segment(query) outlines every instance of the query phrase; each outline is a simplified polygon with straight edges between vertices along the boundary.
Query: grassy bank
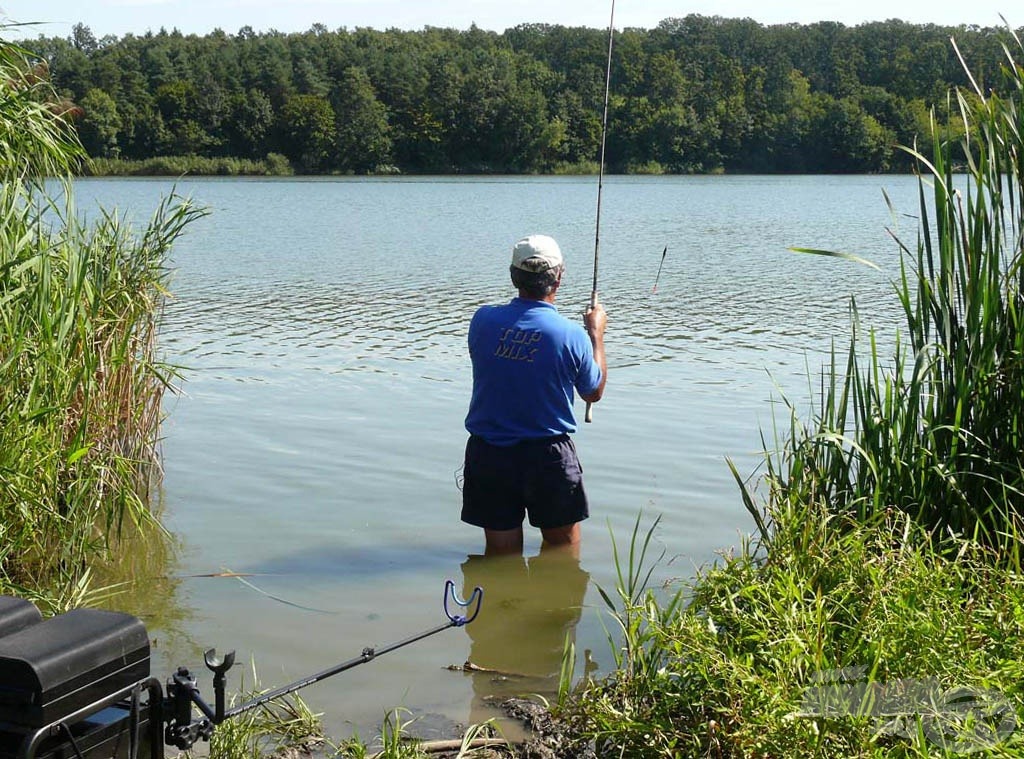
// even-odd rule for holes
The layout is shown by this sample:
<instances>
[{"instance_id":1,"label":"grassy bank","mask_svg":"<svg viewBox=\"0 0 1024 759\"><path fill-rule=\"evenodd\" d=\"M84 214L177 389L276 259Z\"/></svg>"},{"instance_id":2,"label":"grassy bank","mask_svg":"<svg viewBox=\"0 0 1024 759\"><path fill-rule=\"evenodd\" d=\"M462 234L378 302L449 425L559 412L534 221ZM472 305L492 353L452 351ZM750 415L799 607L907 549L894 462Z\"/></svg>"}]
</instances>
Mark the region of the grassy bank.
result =
<instances>
[{"instance_id":1,"label":"grassy bank","mask_svg":"<svg viewBox=\"0 0 1024 759\"><path fill-rule=\"evenodd\" d=\"M983 751L992 756L1018 756L1024 741L1016 729L1021 711L1024 656L1017 645L1024 630L1024 578L994 567L992 554L975 543L962 542L961 552L949 557L931 549L927 534L904 513L866 524L811 510L776 514L776 535L766 556L749 546L701 573L684 595L667 602L661 594L643 593L617 602L620 618L627 621L620 669L608 679L585 683L567 699L559 712L578 739L578 750L594 741L598 756L677 757L926 757L946 752Z\"/></svg>"},{"instance_id":2,"label":"grassy bank","mask_svg":"<svg viewBox=\"0 0 1024 759\"><path fill-rule=\"evenodd\" d=\"M153 529L150 508L159 471L158 433L161 397L172 371L158 362L154 338L167 278L164 259L173 241L200 212L179 198L162 203L146 228L137 233L112 212L87 225L75 213L69 179L85 157L65 118L66 109L39 71L29 65L27 56L14 45L0 42L0 116L2 188L0 192L0 590L32 598L47 612L80 604L90 591L91 564L104 558L127 530Z\"/></svg>"}]
</instances>

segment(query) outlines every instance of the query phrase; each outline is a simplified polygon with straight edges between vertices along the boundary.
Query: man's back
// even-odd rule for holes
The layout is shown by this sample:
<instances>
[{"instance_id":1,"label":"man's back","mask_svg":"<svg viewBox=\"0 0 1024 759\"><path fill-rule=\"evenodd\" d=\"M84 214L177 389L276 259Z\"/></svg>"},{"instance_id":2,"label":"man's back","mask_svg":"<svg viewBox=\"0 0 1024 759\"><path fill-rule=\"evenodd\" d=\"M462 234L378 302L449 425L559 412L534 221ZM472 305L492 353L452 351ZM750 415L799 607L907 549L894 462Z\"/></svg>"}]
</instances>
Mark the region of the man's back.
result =
<instances>
[{"instance_id":1,"label":"man's back","mask_svg":"<svg viewBox=\"0 0 1024 759\"><path fill-rule=\"evenodd\" d=\"M543 438L576 431L576 423L573 411L574 389L582 394L593 392L600 380L600 370L594 360L591 342L583 327L561 316L553 304L544 301L516 298L506 305L481 307L474 316L469 329L469 348L473 366L473 392L466 420L466 430L496 445L509 445L522 440Z\"/></svg>"}]
</instances>

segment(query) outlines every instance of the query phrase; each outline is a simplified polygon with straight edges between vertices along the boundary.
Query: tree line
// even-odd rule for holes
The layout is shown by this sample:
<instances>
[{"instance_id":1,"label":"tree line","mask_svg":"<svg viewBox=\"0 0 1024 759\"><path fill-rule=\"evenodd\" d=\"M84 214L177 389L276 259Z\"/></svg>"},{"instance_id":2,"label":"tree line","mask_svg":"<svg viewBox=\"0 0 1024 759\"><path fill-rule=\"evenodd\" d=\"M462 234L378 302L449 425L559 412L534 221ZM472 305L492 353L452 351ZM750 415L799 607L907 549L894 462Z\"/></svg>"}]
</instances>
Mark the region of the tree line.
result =
<instances>
[{"instance_id":1,"label":"tree line","mask_svg":"<svg viewBox=\"0 0 1024 759\"><path fill-rule=\"evenodd\" d=\"M143 160L164 155L286 160L302 173L540 173L595 169L599 151L608 41L607 30L540 24L521 25L502 32L428 27L417 31L313 27L304 33L256 32L249 27L197 36L174 31L98 38L80 23L67 38L41 36L25 44L47 67L55 89L73 104L80 136L91 157ZM692 15L666 19L653 29L627 29L615 32L606 156L609 172L790 172L835 173L896 171L910 167L910 159L897 145L913 145L934 116L955 135L961 119L950 89L968 84L961 56L984 89L998 87L1010 30L992 27L919 25L893 20L849 27L839 23L764 25L752 20Z\"/></svg>"}]
</instances>

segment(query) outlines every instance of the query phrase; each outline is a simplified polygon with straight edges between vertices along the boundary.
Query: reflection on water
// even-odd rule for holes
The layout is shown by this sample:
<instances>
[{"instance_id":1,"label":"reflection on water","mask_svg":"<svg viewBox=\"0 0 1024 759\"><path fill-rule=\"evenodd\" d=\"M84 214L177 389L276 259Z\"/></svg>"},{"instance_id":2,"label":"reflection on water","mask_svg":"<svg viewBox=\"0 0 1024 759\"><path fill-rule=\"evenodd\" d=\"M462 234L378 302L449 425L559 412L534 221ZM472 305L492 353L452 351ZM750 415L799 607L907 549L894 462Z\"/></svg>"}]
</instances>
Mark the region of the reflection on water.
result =
<instances>
[{"instance_id":1,"label":"reflection on water","mask_svg":"<svg viewBox=\"0 0 1024 759\"><path fill-rule=\"evenodd\" d=\"M130 614L144 621L150 638L150 645L157 657L160 651L197 650L187 629L192 619L192 611L183 597L180 570L180 541L155 522L136 522L123 526L107 554L93 562L90 568L94 597L89 599L88 605ZM154 508L159 519L160 506L155 504ZM154 675L161 677L167 673L154 671Z\"/></svg>"},{"instance_id":2,"label":"reflection on water","mask_svg":"<svg viewBox=\"0 0 1024 759\"><path fill-rule=\"evenodd\" d=\"M557 694L563 655L567 642L575 643L575 633L590 575L580 565L578 553L573 547L542 547L538 554L529 558L519 555L470 555L462 565L464 597L478 586L484 589L484 598L479 617L465 627L471 642L468 662L481 669L472 671L473 699L470 707L469 724L478 724L499 715L497 707L505 698L535 694L550 698Z\"/></svg>"}]
</instances>

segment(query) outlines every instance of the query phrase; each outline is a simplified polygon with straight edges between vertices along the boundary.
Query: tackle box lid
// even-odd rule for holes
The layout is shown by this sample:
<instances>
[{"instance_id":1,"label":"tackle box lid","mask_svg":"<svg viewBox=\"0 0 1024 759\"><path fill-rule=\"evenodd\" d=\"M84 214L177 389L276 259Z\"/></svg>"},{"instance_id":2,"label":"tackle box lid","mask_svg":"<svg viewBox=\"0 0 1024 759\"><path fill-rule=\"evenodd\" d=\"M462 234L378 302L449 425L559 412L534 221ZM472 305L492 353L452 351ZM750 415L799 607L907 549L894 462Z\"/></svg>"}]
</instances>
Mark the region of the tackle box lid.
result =
<instances>
[{"instance_id":1,"label":"tackle box lid","mask_svg":"<svg viewBox=\"0 0 1024 759\"><path fill-rule=\"evenodd\" d=\"M42 621L42 617L36 606L27 600L17 597L4 595L0 597L0 638L19 631L30 625L36 624Z\"/></svg>"},{"instance_id":2,"label":"tackle box lid","mask_svg":"<svg viewBox=\"0 0 1024 759\"><path fill-rule=\"evenodd\" d=\"M42 726L58 720L119 690L149 677L150 647L147 631L139 619L123 613L92 609L77 609L32 625L0 638L0 720L17 724Z\"/></svg>"}]
</instances>

